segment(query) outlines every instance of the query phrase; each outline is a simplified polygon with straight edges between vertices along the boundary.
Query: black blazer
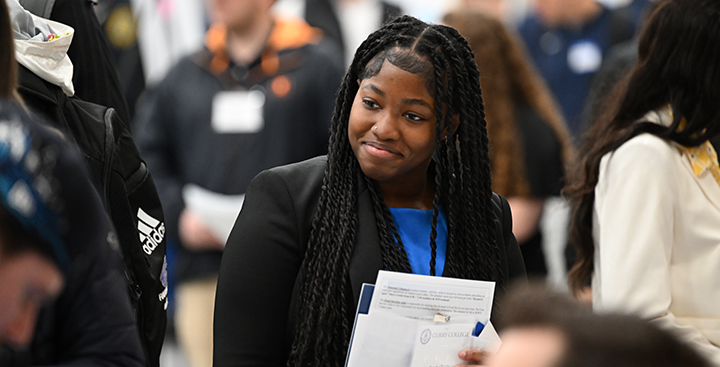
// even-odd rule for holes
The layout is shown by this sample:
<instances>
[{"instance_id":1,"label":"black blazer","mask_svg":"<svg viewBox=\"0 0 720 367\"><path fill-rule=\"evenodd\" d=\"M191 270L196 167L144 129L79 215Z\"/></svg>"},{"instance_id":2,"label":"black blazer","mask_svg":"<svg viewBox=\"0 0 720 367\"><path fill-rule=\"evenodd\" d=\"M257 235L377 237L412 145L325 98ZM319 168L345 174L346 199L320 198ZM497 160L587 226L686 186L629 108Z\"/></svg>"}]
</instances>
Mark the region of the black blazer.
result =
<instances>
[{"instance_id":1,"label":"black blazer","mask_svg":"<svg viewBox=\"0 0 720 367\"><path fill-rule=\"evenodd\" d=\"M223 256L216 297L214 331L214 366L285 366L294 335L299 281L298 275L312 228L311 224L316 210L326 165L326 157L322 156L298 163L275 168L260 173L248 187L244 204L230 236ZM383 269L378 235L370 197L363 180L359 180L358 215L358 228L355 247L351 256L349 275L356 304L363 283L374 283L379 270ZM504 278L496 285L499 290L503 289L511 279L526 276L520 250L512 232L510 210L506 200L498 195L494 195L493 202L497 216L496 239L506 251L500 255Z\"/></svg>"}]
</instances>

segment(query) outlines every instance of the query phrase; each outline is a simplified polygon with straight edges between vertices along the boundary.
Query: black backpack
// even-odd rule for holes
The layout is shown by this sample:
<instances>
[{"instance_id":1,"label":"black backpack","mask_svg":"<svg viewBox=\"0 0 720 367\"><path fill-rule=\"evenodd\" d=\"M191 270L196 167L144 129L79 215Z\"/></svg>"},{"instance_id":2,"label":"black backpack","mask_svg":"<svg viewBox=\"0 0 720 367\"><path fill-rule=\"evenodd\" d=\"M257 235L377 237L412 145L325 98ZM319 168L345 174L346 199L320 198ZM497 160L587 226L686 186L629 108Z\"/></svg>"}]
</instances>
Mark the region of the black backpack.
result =
<instances>
[{"instance_id":1,"label":"black backpack","mask_svg":"<svg viewBox=\"0 0 720 367\"><path fill-rule=\"evenodd\" d=\"M84 155L93 183L98 191L113 222L118 238L128 280L130 296L149 367L158 367L160 353L166 330L167 284L165 227L162 207L152 178L135 145L127 125L123 123L114 109L66 96L60 88L45 81L19 64L18 89L25 103L31 110L40 114L72 139Z\"/></svg>"}]
</instances>

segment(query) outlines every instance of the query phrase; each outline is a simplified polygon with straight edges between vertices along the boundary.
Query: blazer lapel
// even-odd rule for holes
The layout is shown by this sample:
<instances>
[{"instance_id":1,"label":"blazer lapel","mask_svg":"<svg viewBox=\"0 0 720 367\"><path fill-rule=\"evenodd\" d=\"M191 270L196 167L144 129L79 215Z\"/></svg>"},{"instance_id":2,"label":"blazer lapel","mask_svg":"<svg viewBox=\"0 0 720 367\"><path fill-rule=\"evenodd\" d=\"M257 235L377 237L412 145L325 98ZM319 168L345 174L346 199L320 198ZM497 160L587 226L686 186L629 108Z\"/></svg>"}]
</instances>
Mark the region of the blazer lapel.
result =
<instances>
[{"instance_id":1,"label":"blazer lapel","mask_svg":"<svg viewBox=\"0 0 720 367\"><path fill-rule=\"evenodd\" d=\"M710 172L704 172L701 176L703 177L698 177L693 173L691 168L691 173L693 177L700 187L705 195L717 210L720 210L720 187Z\"/></svg>"},{"instance_id":2,"label":"blazer lapel","mask_svg":"<svg viewBox=\"0 0 720 367\"><path fill-rule=\"evenodd\" d=\"M356 239L354 248L351 256L349 274L352 287L355 304L357 305L361 289L363 283L367 283L374 284L379 270L383 267L376 222L373 210L369 191L367 189L364 179L361 175L358 179L358 190L359 192L357 206L358 217Z\"/></svg>"},{"instance_id":3,"label":"blazer lapel","mask_svg":"<svg viewBox=\"0 0 720 367\"><path fill-rule=\"evenodd\" d=\"M678 151L678 157L681 161L681 165L685 168L689 175L691 175L706 197L718 211L720 208L720 186L713 176L711 172L707 171L701 173L701 177L697 176L694 171L692 165L684 153L685 151L683 147L676 144L676 148Z\"/></svg>"}]
</instances>

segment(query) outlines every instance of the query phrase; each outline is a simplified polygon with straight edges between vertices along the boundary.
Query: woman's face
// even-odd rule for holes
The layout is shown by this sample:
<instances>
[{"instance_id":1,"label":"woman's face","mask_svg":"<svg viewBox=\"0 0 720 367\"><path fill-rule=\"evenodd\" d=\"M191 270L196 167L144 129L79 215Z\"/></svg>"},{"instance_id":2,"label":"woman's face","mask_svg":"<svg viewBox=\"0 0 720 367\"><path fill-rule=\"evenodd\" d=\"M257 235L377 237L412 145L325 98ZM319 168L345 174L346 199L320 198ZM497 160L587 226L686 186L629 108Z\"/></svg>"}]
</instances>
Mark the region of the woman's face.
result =
<instances>
[{"instance_id":1,"label":"woman's face","mask_svg":"<svg viewBox=\"0 0 720 367\"><path fill-rule=\"evenodd\" d=\"M39 309L45 302L58 296L63 286L63 280L62 275L57 267L42 255L32 251L27 251L15 255L4 257L0 253L0 345L9 344L20 346L26 345L30 342L35 326L35 322Z\"/></svg>"},{"instance_id":2,"label":"woman's face","mask_svg":"<svg viewBox=\"0 0 720 367\"><path fill-rule=\"evenodd\" d=\"M428 91L423 76L405 71L385 60L379 72L374 76L361 81L353 103L349 118L348 135L350 143L364 173L381 184L392 184L399 188L406 187L426 179L427 171L435 146L435 132L436 120L434 99Z\"/></svg>"}]
</instances>

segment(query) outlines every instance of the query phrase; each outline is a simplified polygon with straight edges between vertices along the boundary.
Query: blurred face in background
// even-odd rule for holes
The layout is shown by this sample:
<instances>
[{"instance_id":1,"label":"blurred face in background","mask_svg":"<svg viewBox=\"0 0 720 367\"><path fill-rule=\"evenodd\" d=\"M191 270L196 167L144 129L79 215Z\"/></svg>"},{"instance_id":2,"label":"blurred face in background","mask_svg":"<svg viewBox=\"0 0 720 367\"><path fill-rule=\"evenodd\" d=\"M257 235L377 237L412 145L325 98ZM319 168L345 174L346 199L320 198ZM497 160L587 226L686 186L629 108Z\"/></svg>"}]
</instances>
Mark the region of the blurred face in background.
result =
<instances>
[{"instance_id":1,"label":"blurred face in background","mask_svg":"<svg viewBox=\"0 0 720 367\"><path fill-rule=\"evenodd\" d=\"M225 24L229 30L240 33L253 28L260 18L269 16L271 7L275 0L208 0L208 12L213 23L217 22Z\"/></svg>"},{"instance_id":2,"label":"blurred face in background","mask_svg":"<svg viewBox=\"0 0 720 367\"><path fill-rule=\"evenodd\" d=\"M508 0L464 0L464 6L480 11L484 13L489 14L499 19L504 19L505 15L505 9L504 2Z\"/></svg>"},{"instance_id":3,"label":"blurred face in background","mask_svg":"<svg viewBox=\"0 0 720 367\"><path fill-rule=\"evenodd\" d=\"M575 0L568 1L566 0L535 0L535 10L544 24L551 26L556 26L564 23L565 15L568 7L572 7Z\"/></svg>"},{"instance_id":4,"label":"blurred face in background","mask_svg":"<svg viewBox=\"0 0 720 367\"><path fill-rule=\"evenodd\" d=\"M0 243L0 345L8 344L22 346L29 344L35 327L36 318L40 308L43 304L57 297L63 288L63 277L58 267L44 256L34 251L25 251L7 256L2 253L2 243Z\"/></svg>"}]
</instances>

